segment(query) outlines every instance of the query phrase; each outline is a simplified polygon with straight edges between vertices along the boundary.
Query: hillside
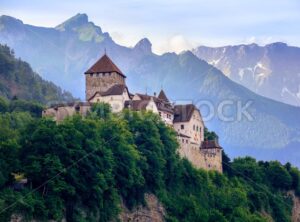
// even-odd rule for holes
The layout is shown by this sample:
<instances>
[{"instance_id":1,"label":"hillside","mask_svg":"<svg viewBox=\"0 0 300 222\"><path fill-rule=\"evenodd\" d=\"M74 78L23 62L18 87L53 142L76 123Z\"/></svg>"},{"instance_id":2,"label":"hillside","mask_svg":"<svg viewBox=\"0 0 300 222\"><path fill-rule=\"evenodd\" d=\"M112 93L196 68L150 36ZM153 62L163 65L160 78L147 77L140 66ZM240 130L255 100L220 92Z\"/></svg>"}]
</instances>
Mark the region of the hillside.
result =
<instances>
[{"instance_id":1,"label":"hillside","mask_svg":"<svg viewBox=\"0 0 300 222\"><path fill-rule=\"evenodd\" d=\"M97 60L103 55L105 49L110 57L127 76L126 82L132 92L145 92L152 93L159 90L163 87L168 96L174 101L182 102L186 101L191 102L199 106L205 102L211 103L214 108L215 115L221 102L228 101L234 105L225 108L225 116L233 117L233 121L222 121L218 115L204 122L210 129L216 131L220 137L220 142L230 156L244 155L249 154L264 160L277 159L284 162L289 161L299 166L300 148L300 108L284 104L258 95L229 79L222 72L190 52L185 52L178 55L174 53L168 53L158 56L151 51L151 42L147 39L142 39L132 48L123 47L112 40L108 33L103 32L101 28L90 22L85 14L78 14L54 28L37 27L25 24L21 21L11 17L5 16L0 17L1 28L0 33L0 42L8 44L15 50L16 55L30 62L34 69L39 71L43 77L57 84L70 91L75 95L83 98L85 89L83 73ZM249 100L251 104L247 110L254 119L249 121L243 116L240 120L237 111L239 104L245 105ZM207 116L205 106L200 107L203 117Z\"/></svg>"},{"instance_id":2,"label":"hillside","mask_svg":"<svg viewBox=\"0 0 300 222\"><path fill-rule=\"evenodd\" d=\"M120 214L124 219L124 205L131 210L144 203L144 195L148 204L150 196L154 202L159 201L160 208L164 208L165 221L180 222L205 222L226 221L261 222L271 221L280 222L291 221L294 194L299 195L300 187L300 172L289 164L283 165L275 161L267 162L257 162L251 158L240 158L230 162L224 153L224 174L195 169L187 160L179 157L177 151L178 146L175 132L161 121L159 116L149 112L139 113L125 110L122 115L113 115L108 104L95 104L87 118L75 116L58 124L49 119L18 118L21 113L0 113L0 168L0 221L7 221L18 215L27 221L34 219L39 221L50 220L60 221L64 218L68 221L116 221ZM286 195L291 192L292 196Z\"/></svg>"},{"instance_id":3,"label":"hillside","mask_svg":"<svg viewBox=\"0 0 300 222\"><path fill-rule=\"evenodd\" d=\"M0 95L9 99L16 97L21 99L37 101L44 104L52 102L66 102L74 99L70 93L64 91L60 88L55 85L51 82L43 80L39 75L33 72L29 64L21 60L14 57L14 52L8 47L4 45L0 45Z\"/></svg>"},{"instance_id":4,"label":"hillside","mask_svg":"<svg viewBox=\"0 0 300 222\"><path fill-rule=\"evenodd\" d=\"M259 94L278 101L297 106L300 106L300 66L299 62L300 56L300 48L287 45L287 44L279 42L261 46L254 44L218 47L216 48L201 46L193 50L193 54L219 69L232 80L246 87Z\"/></svg>"}]
</instances>

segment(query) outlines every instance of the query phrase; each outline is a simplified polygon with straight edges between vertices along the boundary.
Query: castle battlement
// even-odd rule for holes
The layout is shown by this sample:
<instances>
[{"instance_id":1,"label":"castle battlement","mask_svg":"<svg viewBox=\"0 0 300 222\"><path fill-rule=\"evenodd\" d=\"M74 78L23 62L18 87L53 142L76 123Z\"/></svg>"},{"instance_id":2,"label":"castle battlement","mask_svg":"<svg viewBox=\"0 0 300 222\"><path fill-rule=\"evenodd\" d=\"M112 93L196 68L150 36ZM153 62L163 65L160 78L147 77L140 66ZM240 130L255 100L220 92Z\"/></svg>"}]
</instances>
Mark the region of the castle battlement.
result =
<instances>
[{"instance_id":1,"label":"castle battlement","mask_svg":"<svg viewBox=\"0 0 300 222\"><path fill-rule=\"evenodd\" d=\"M222 173L222 149L216 141L204 141L204 130L205 126L200 111L195 105L191 104L175 105L171 103L163 90L161 90L158 96L155 93L153 96L139 93L131 94L125 82L126 77L105 53L90 69L85 72L86 86L86 102L73 103L62 105L57 105L50 107L43 111L43 116L51 116L58 122L69 116L73 115L76 113L85 116L90 109L93 103L103 102L110 104L112 108L112 112L121 112L125 107L135 111L148 110L159 115L163 121L177 132L177 138L180 146L178 153L183 157L187 158L195 167L210 170L216 170Z\"/></svg>"}]
</instances>

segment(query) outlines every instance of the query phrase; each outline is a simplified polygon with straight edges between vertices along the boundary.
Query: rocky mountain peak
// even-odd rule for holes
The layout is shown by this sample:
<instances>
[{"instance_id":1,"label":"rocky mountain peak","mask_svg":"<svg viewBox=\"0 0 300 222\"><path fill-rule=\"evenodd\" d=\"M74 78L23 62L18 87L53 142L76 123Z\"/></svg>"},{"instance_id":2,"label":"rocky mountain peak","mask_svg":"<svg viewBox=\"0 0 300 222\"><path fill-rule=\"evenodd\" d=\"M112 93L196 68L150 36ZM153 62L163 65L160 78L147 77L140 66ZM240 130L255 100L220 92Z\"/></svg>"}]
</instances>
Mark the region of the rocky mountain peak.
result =
<instances>
[{"instance_id":1,"label":"rocky mountain peak","mask_svg":"<svg viewBox=\"0 0 300 222\"><path fill-rule=\"evenodd\" d=\"M266 47L271 48L279 48L277 49L281 48L285 48L289 46L285 43L281 42L275 42L267 45L266 46Z\"/></svg>"},{"instance_id":2,"label":"rocky mountain peak","mask_svg":"<svg viewBox=\"0 0 300 222\"><path fill-rule=\"evenodd\" d=\"M141 51L146 54L148 54L152 53L152 43L148 40L150 39L144 38L140 40L134 47L135 50Z\"/></svg>"},{"instance_id":3,"label":"rocky mountain peak","mask_svg":"<svg viewBox=\"0 0 300 222\"><path fill-rule=\"evenodd\" d=\"M63 31L65 30L77 28L81 26L85 25L89 23L88 20L88 15L79 13L74 16L70 18L61 24L55 27L57 29Z\"/></svg>"},{"instance_id":4,"label":"rocky mountain peak","mask_svg":"<svg viewBox=\"0 0 300 222\"><path fill-rule=\"evenodd\" d=\"M20 20L10 16L5 15L1 15L3 16L0 16L0 28L1 30L1 26L6 27L17 27L23 25L23 22Z\"/></svg>"}]
</instances>

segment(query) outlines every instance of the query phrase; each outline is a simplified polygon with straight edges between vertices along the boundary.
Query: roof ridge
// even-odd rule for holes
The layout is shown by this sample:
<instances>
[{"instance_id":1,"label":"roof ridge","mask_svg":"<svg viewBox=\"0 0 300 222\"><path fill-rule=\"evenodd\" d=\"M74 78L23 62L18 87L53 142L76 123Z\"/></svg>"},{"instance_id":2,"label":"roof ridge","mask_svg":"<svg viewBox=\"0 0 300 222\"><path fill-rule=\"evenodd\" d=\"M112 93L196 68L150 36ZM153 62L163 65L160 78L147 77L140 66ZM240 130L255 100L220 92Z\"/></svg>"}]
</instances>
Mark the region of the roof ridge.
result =
<instances>
[{"instance_id":1,"label":"roof ridge","mask_svg":"<svg viewBox=\"0 0 300 222\"><path fill-rule=\"evenodd\" d=\"M101 58L96 61L85 73L86 74L99 73L112 72L116 72L124 77L126 77L122 72L114 63L105 53Z\"/></svg>"},{"instance_id":2,"label":"roof ridge","mask_svg":"<svg viewBox=\"0 0 300 222\"><path fill-rule=\"evenodd\" d=\"M163 89L162 89L159 94L158 97L160 99L166 102L169 102L169 100L166 95Z\"/></svg>"}]
</instances>

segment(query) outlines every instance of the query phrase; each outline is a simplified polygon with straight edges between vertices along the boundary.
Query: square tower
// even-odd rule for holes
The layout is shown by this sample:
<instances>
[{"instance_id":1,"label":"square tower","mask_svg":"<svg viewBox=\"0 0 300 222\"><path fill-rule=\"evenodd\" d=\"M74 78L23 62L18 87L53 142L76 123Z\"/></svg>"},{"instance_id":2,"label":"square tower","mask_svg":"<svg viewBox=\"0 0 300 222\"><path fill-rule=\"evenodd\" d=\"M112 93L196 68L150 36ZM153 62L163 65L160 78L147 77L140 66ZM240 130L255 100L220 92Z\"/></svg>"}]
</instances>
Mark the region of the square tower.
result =
<instances>
[{"instance_id":1,"label":"square tower","mask_svg":"<svg viewBox=\"0 0 300 222\"><path fill-rule=\"evenodd\" d=\"M113 86L116 85L125 85L125 79L126 77L121 71L112 61L109 57L105 54L89 69L85 72L86 86L86 99L87 101L97 93L101 93L105 92Z\"/></svg>"}]
</instances>

